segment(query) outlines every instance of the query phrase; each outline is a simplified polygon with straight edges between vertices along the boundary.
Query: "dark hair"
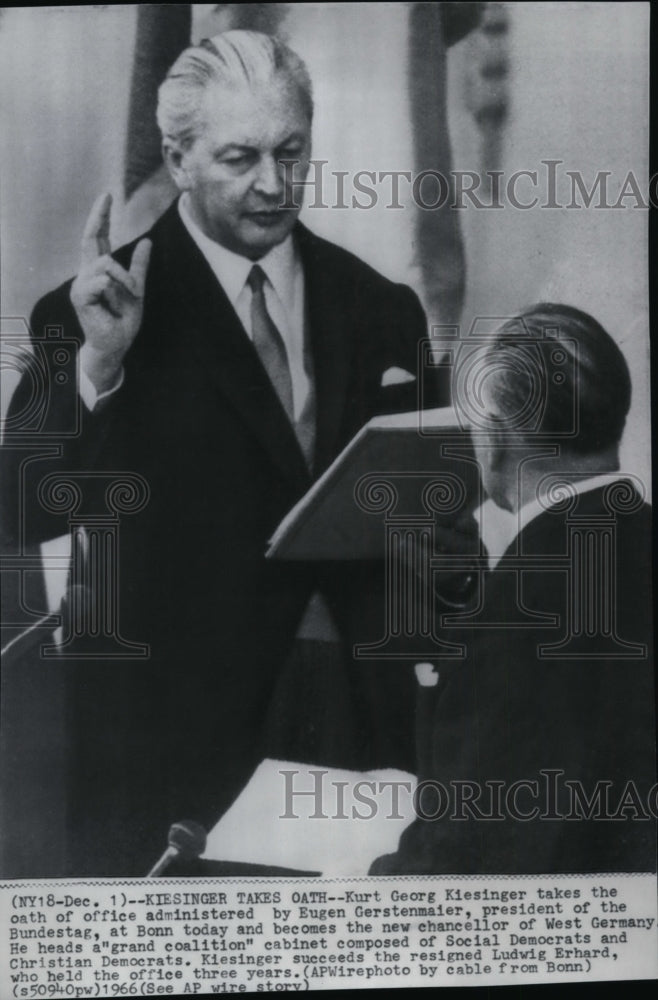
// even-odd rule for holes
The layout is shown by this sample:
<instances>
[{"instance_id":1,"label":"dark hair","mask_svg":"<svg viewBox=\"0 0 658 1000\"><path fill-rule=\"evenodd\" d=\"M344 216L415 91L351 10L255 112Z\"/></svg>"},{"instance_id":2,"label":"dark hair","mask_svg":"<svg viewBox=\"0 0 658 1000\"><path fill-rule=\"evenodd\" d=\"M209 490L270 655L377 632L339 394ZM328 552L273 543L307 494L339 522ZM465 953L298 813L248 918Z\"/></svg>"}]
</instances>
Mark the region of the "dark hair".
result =
<instances>
[{"instance_id":1,"label":"dark hair","mask_svg":"<svg viewBox=\"0 0 658 1000\"><path fill-rule=\"evenodd\" d=\"M618 443L622 435L631 399L631 384L629 370L623 354L613 339L593 317L578 309L561 304L539 303L528 308L499 328L486 352L491 392L503 423L513 423L522 433L540 433L543 438L554 436L565 447L582 454L603 451Z\"/></svg>"}]
</instances>

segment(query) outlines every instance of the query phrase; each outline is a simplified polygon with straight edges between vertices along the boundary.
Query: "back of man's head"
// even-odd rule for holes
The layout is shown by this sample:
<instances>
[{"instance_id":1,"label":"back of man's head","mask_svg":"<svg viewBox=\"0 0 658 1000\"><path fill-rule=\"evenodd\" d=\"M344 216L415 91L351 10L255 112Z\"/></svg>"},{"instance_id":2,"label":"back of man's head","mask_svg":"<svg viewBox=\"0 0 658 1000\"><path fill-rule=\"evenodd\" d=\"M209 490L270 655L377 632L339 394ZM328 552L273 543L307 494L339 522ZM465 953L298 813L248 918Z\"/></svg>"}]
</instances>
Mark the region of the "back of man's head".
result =
<instances>
[{"instance_id":1,"label":"back of man's head","mask_svg":"<svg viewBox=\"0 0 658 1000\"><path fill-rule=\"evenodd\" d=\"M269 85L276 76L285 76L296 84L311 121L313 113L312 85L308 71L302 59L279 39L264 33L244 30L231 30L217 35L183 51L171 68L158 93L157 121L163 138L173 140L184 146L191 144L203 127L202 112L203 98L207 89L213 86L221 88L227 93L246 87L253 89Z\"/></svg>"},{"instance_id":2,"label":"back of man's head","mask_svg":"<svg viewBox=\"0 0 658 1000\"><path fill-rule=\"evenodd\" d=\"M631 399L631 384L629 370L623 354L613 339L592 316L574 307L550 303L542 303L532 306L500 326L486 352L488 393L495 407L497 420L530 439L536 435L559 442L562 449L584 455L602 453L615 448L621 439Z\"/></svg>"}]
</instances>

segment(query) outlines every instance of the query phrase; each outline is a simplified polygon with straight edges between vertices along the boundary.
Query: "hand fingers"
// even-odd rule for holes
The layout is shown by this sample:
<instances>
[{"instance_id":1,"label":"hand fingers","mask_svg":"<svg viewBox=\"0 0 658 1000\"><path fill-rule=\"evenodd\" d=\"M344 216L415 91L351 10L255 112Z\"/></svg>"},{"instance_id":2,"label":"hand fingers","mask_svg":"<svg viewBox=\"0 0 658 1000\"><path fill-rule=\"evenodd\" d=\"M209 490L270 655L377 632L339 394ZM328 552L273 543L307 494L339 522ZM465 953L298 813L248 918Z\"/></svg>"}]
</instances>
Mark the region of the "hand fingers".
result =
<instances>
[{"instance_id":1,"label":"hand fingers","mask_svg":"<svg viewBox=\"0 0 658 1000\"><path fill-rule=\"evenodd\" d=\"M78 279L85 287L98 276L105 275L110 278L133 298L138 298L138 290L134 279L130 273L123 268L110 255L102 255L86 265L84 271L78 275Z\"/></svg>"},{"instance_id":2,"label":"hand fingers","mask_svg":"<svg viewBox=\"0 0 658 1000\"><path fill-rule=\"evenodd\" d=\"M139 298L143 293L146 276L152 248L152 242L147 239L143 239L138 243L133 252L129 273L134 283L135 293Z\"/></svg>"},{"instance_id":3,"label":"hand fingers","mask_svg":"<svg viewBox=\"0 0 658 1000\"><path fill-rule=\"evenodd\" d=\"M120 318L123 314L125 306L125 302L120 295L116 285L110 281L102 296L103 301L106 307L115 318Z\"/></svg>"},{"instance_id":4,"label":"hand fingers","mask_svg":"<svg viewBox=\"0 0 658 1000\"><path fill-rule=\"evenodd\" d=\"M139 297L139 290L132 274L127 271L123 268L112 258L108 258L103 268L105 273L133 298Z\"/></svg>"},{"instance_id":5,"label":"hand fingers","mask_svg":"<svg viewBox=\"0 0 658 1000\"><path fill-rule=\"evenodd\" d=\"M71 289L71 300L76 307L81 308L102 301L112 315L119 318L122 314L121 298L116 285L108 274L104 272L86 280L82 289L74 284Z\"/></svg>"},{"instance_id":6,"label":"hand fingers","mask_svg":"<svg viewBox=\"0 0 658 1000\"><path fill-rule=\"evenodd\" d=\"M107 274L103 273L87 280L84 285L84 289L80 290L79 286L72 288L72 292L78 301L82 304L89 301L95 301L104 293L111 283L111 279Z\"/></svg>"},{"instance_id":7,"label":"hand fingers","mask_svg":"<svg viewBox=\"0 0 658 1000\"><path fill-rule=\"evenodd\" d=\"M86 223L82 239L82 264L88 263L100 256L110 252L110 243L109 238L112 197L108 192L96 199Z\"/></svg>"}]
</instances>

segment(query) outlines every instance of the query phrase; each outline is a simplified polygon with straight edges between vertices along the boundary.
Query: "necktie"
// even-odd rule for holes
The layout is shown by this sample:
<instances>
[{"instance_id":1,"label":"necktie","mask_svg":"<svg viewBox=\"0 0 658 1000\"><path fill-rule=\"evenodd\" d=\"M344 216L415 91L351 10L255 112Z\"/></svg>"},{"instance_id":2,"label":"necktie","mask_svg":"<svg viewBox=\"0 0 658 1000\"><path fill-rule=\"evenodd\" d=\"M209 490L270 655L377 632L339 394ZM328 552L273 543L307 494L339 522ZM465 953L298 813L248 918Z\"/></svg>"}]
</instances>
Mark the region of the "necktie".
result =
<instances>
[{"instance_id":1,"label":"necktie","mask_svg":"<svg viewBox=\"0 0 658 1000\"><path fill-rule=\"evenodd\" d=\"M263 290L265 275L260 265L254 265L249 274L247 282L252 292L251 309L252 335L253 343L271 382L291 422L294 422L294 413L292 381L285 345L279 331L268 313Z\"/></svg>"}]
</instances>

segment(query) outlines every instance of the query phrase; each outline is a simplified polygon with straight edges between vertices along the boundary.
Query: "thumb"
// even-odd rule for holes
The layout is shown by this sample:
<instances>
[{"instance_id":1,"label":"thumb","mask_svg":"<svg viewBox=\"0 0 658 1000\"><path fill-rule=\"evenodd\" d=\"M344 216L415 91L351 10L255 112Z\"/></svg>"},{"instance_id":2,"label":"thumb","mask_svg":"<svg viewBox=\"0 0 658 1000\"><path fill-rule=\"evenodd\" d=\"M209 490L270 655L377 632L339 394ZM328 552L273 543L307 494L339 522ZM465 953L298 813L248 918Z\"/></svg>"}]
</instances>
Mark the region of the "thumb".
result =
<instances>
[{"instance_id":1,"label":"thumb","mask_svg":"<svg viewBox=\"0 0 658 1000\"><path fill-rule=\"evenodd\" d=\"M138 297L142 297L152 248L152 242L148 239L143 239L138 243L133 252L129 272L134 280Z\"/></svg>"}]
</instances>

